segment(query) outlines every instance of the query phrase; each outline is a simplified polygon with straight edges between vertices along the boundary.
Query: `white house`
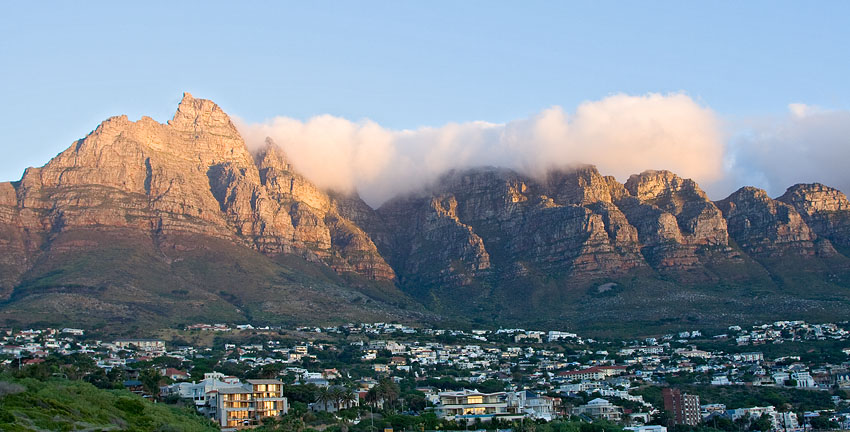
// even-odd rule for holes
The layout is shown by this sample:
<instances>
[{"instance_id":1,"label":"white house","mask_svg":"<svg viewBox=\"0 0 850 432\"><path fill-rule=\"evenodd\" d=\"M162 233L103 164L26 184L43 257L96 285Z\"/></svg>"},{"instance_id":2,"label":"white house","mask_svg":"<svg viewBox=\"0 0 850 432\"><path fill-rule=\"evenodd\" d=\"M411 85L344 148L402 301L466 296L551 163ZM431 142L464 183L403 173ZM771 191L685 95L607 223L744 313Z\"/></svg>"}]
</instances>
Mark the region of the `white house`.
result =
<instances>
[{"instance_id":1,"label":"white house","mask_svg":"<svg viewBox=\"0 0 850 432\"><path fill-rule=\"evenodd\" d=\"M640 426L634 426L626 427L623 429L635 432L667 432L667 427L659 425L644 425Z\"/></svg>"},{"instance_id":2,"label":"white house","mask_svg":"<svg viewBox=\"0 0 850 432\"><path fill-rule=\"evenodd\" d=\"M596 418L600 418L611 421L618 421L621 419L623 411L621 407L613 404L605 399L597 398L588 402L587 404L576 407L573 410L573 414L578 415L585 415Z\"/></svg>"},{"instance_id":3,"label":"white house","mask_svg":"<svg viewBox=\"0 0 850 432\"><path fill-rule=\"evenodd\" d=\"M484 421L489 421L496 417L508 419L517 419L523 416L512 415L508 412L505 392L485 393L464 389L460 391L439 392L439 403L435 408L435 412L439 418L462 421L470 423L477 419Z\"/></svg>"},{"instance_id":4,"label":"white house","mask_svg":"<svg viewBox=\"0 0 850 432\"><path fill-rule=\"evenodd\" d=\"M509 413L521 415L536 419L541 419L550 421L556 416L554 399L546 396L542 396L530 391L519 391L517 392L510 392L506 394L507 410Z\"/></svg>"}]
</instances>

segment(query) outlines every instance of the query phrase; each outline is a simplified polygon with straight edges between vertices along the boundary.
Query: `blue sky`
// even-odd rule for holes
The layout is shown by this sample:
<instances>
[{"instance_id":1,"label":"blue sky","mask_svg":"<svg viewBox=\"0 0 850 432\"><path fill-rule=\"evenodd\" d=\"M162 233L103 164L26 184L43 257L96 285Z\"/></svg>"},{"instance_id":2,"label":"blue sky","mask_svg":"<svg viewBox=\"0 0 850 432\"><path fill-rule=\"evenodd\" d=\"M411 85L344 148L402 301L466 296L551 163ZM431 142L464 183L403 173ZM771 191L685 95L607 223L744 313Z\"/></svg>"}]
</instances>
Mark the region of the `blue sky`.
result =
<instances>
[{"instance_id":1,"label":"blue sky","mask_svg":"<svg viewBox=\"0 0 850 432\"><path fill-rule=\"evenodd\" d=\"M584 101L602 99L611 95L683 92L726 120L785 114L789 103L802 103L837 111L850 110L850 2L582 2L316 2L228 2L55 2L4 2L0 8L0 181L17 180L26 166L39 166L111 115L128 114L132 120L147 114L162 122L170 118L184 90L215 101L228 112L252 123L283 115L301 120L323 113L354 120L368 118L385 127L397 129L479 120L500 123L527 117L555 105L571 110Z\"/></svg>"}]
</instances>

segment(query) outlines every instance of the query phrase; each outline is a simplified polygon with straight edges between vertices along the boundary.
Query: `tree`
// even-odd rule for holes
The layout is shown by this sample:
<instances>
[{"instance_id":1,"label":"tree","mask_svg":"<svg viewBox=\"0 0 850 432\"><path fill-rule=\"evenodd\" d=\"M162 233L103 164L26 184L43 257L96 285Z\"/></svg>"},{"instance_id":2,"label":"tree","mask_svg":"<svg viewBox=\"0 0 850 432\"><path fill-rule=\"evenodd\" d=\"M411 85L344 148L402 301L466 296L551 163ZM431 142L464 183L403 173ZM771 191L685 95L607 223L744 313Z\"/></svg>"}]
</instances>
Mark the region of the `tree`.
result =
<instances>
[{"instance_id":1,"label":"tree","mask_svg":"<svg viewBox=\"0 0 850 432\"><path fill-rule=\"evenodd\" d=\"M840 428L838 422L831 420L825 416L818 416L810 419L810 424L814 430L835 430Z\"/></svg>"},{"instance_id":2,"label":"tree","mask_svg":"<svg viewBox=\"0 0 850 432\"><path fill-rule=\"evenodd\" d=\"M400 390L398 386L392 379L388 378L382 378L376 387L378 388L377 392L380 399L392 405L398 398L400 393Z\"/></svg>"},{"instance_id":3,"label":"tree","mask_svg":"<svg viewBox=\"0 0 850 432\"><path fill-rule=\"evenodd\" d=\"M159 400L160 388L161 384L164 382L164 378L157 369L146 369L140 374L139 379L143 387L155 400Z\"/></svg>"},{"instance_id":4,"label":"tree","mask_svg":"<svg viewBox=\"0 0 850 432\"><path fill-rule=\"evenodd\" d=\"M773 425L771 419L771 417L767 414L763 414L759 419L753 422L750 426L751 429L756 430L763 432L767 432L773 429Z\"/></svg>"},{"instance_id":5,"label":"tree","mask_svg":"<svg viewBox=\"0 0 850 432\"><path fill-rule=\"evenodd\" d=\"M380 395L379 397L378 386L373 386L375 387L370 388L367 393L365 397L366 402L376 408L379 401Z\"/></svg>"},{"instance_id":6,"label":"tree","mask_svg":"<svg viewBox=\"0 0 850 432\"><path fill-rule=\"evenodd\" d=\"M342 405L349 407L355 406L358 400L358 396L352 391L346 388L342 395L341 400Z\"/></svg>"},{"instance_id":7,"label":"tree","mask_svg":"<svg viewBox=\"0 0 850 432\"><path fill-rule=\"evenodd\" d=\"M329 389L329 392L335 408L338 410L342 409L342 401L347 390L343 387L339 386L336 386Z\"/></svg>"},{"instance_id":8,"label":"tree","mask_svg":"<svg viewBox=\"0 0 850 432\"><path fill-rule=\"evenodd\" d=\"M296 401L306 403L316 402L320 388L313 384L308 384L306 385L288 385L284 386L283 393L285 397L292 401Z\"/></svg>"},{"instance_id":9,"label":"tree","mask_svg":"<svg viewBox=\"0 0 850 432\"><path fill-rule=\"evenodd\" d=\"M710 424L716 429L731 432L736 430L736 425L732 421L732 420L727 417L721 416L715 416Z\"/></svg>"},{"instance_id":10,"label":"tree","mask_svg":"<svg viewBox=\"0 0 850 432\"><path fill-rule=\"evenodd\" d=\"M319 388L316 401L318 404L322 405L325 410L327 410L329 406L334 400L335 396L332 393L328 388L323 387Z\"/></svg>"}]
</instances>

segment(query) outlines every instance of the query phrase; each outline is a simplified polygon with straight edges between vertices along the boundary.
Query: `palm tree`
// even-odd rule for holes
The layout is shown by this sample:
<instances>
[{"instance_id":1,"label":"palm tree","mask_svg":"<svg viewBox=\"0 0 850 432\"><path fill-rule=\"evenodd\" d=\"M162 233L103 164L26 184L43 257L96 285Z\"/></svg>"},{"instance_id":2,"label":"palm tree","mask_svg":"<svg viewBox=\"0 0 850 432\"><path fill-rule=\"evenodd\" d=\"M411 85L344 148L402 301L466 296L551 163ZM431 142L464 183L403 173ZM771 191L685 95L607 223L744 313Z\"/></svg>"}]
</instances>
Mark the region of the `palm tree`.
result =
<instances>
[{"instance_id":1,"label":"palm tree","mask_svg":"<svg viewBox=\"0 0 850 432\"><path fill-rule=\"evenodd\" d=\"M160 386L164 379L164 378L157 369L147 369L141 373L139 379L142 383L142 385L147 392L151 395L154 400L158 400L160 393Z\"/></svg>"},{"instance_id":2,"label":"palm tree","mask_svg":"<svg viewBox=\"0 0 850 432\"><path fill-rule=\"evenodd\" d=\"M358 400L358 396L351 390L347 388L344 388L340 400L340 409L344 405L347 409L356 405Z\"/></svg>"},{"instance_id":3,"label":"palm tree","mask_svg":"<svg viewBox=\"0 0 850 432\"><path fill-rule=\"evenodd\" d=\"M379 389L377 390L379 398L391 404L397 400L400 394L400 390L398 386L395 382L388 378L383 378L376 387Z\"/></svg>"},{"instance_id":4,"label":"palm tree","mask_svg":"<svg viewBox=\"0 0 850 432\"><path fill-rule=\"evenodd\" d=\"M336 386L328 390L331 396L337 411L341 409L341 402L344 396L344 395L348 390L341 386Z\"/></svg>"},{"instance_id":5,"label":"palm tree","mask_svg":"<svg viewBox=\"0 0 850 432\"><path fill-rule=\"evenodd\" d=\"M323 409L326 411L328 410L328 404L335 400L334 397L335 397L328 388L324 387L319 388L316 403L321 404Z\"/></svg>"},{"instance_id":6,"label":"palm tree","mask_svg":"<svg viewBox=\"0 0 850 432\"><path fill-rule=\"evenodd\" d=\"M376 407L378 402L380 398L378 390L378 386L373 386L375 387L370 388L367 393L365 398L366 402L373 406L374 407Z\"/></svg>"}]
</instances>

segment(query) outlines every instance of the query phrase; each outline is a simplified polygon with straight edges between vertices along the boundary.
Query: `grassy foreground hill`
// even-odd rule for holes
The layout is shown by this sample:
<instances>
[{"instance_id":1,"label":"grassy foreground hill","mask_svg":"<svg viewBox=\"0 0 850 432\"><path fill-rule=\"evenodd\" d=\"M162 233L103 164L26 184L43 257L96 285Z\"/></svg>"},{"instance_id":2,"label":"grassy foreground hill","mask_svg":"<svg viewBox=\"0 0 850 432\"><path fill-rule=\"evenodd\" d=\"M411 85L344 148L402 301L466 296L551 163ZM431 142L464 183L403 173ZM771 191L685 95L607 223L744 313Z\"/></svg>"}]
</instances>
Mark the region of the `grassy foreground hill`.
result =
<instances>
[{"instance_id":1,"label":"grassy foreground hill","mask_svg":"<svg viewBox=\"0 0 850 432\"><path fill-rule=\"evenodd\" d=\"M187 409L183 410L162 404L155 404L124 390L103 390L85 382L54 378L44 381L33 379L15 379L8 376L0 376L0 431L65 431L76 430L101 431L218 431L213 423Z\"/></svg>"}]
</instances>

